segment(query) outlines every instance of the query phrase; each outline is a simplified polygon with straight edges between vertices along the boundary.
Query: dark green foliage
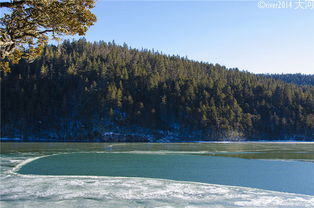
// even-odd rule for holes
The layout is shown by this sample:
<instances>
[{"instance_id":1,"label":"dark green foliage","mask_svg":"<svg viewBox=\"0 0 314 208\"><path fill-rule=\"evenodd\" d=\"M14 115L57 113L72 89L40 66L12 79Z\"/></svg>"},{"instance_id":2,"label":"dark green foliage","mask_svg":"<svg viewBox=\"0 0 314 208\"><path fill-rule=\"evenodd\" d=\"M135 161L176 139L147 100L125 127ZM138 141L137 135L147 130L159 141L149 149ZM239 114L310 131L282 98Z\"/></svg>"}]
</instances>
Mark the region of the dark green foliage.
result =
<instances>
[{"instance_id":1,"label":"dark green foliage","mask_svg":"<svg viewBox=\"0 0 314 208\"><path fill-rule=\"evenodd\" d=\"M92 138L101 136L107 124L129 127L138 126L155 129L201 131L205 138L213 139L224 138L280 138L284 135L299 135L305 138L313 139L314 129L314 87L289 84L266 77L256 75L236 69L228 69L223 66L192 61L176 56L168 56L146 50L140 51L105 42L89 43L83 39L73 42L66 41L58 47L48 46L40 59L30 64L23 61L13 67L11 73L2 73L1 80L2 91L1 122L2 136L24 136L37 134L45 136L54 132L64 132L54 137L73 138L88 136ZM74 132L87 132L86 135L78 135Z\"/></svg>"},{"instance_id":2,"label":"dark green foliage","mask_svg":"<svg viewBox=\"0 0 314 208\"><path fill-rule=\"evenodd\" d=\"M309 75L303 74L297 73L299 74L264 74L266 75L262 74L260 75L263 76L271 78L278 80L281 80L285 82L300 85L310 85L314 86L314 74L313 74ZM313 68L313 73L314 73L314 69Z\"/></svg>"}]
</instances>

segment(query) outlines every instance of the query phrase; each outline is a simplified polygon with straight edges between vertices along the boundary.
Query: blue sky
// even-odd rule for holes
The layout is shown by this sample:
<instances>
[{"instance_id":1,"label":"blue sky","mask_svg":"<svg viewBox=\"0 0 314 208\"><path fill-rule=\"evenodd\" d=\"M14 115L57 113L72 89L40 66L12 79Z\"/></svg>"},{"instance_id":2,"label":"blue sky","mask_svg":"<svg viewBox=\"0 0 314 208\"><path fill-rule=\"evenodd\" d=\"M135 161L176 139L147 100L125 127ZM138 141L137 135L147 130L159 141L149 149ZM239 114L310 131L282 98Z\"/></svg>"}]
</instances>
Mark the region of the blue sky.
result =
<instances>
[{"instance_id":1,"label":"blue sky","mask_svg":"<svg viewBox=\"0 0 314 208\"><path fill-rule=\"evenodd\" d=\"M125 43L134 48L141 48L154 49L167 54L186 56L190 59L220 64L230 67L237 67L241 70L245 70L256 73L314 73L314 9L295 9L296 4L291 5L295 8L277 9L259 9L256 1L197 1L175 0L143 1L120 0L112 1L98 0L94 12L99 20L90 29L86 35L86 39L90 41L104 40L109 41L115 40L119 44Z\"/></svg>"}]
</instances>

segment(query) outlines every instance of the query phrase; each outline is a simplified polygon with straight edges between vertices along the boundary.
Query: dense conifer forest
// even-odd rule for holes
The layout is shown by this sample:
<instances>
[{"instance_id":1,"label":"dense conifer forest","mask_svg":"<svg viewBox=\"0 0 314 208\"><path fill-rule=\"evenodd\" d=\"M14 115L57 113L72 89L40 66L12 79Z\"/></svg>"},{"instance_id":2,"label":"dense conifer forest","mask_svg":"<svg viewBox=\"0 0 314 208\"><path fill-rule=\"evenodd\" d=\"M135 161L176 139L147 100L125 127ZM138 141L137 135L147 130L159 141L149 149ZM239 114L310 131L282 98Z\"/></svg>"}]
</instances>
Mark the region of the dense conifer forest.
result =
<instances>
[{"instance_id":1,"label":"dense conifer forest","mask_svg":"<svg viewBox=\"0 0 314 208\"><path fill-rule=\"evenodd\" d=\"M291 83L299 85L310 85L314 86L314 68L313 70L313 74L309 75L303 74L297 73L299 74L272 74L260 75L263 76L271 78L278 80L281 80L288 83Z\"/></svg>"},{"instance_id":2,"label":"dense conifer forest","mask_svg":"<svg viewBox=\"0 0 314 208\"><path fill-rule=\"evenodd\" d=\"M156 138L166 137L175 140L211 140L268 139L314 139L314 88L312 80L306 78L305 85L290 84L291 79L296 79L295 83L299 83L298 76L281 78L274 76L261 76L222 66L189 60L183 57L165 55L157 51L131 49L127 45L119 46L114 43L98 42L90 43L83 39L76 41L66 41L58 46L49 46L45 48L43 55L32 63L24 61L12 66L11 72L7 73L1 72L1 137L42 138L54 140L73 140L108 141L112 131L129 135L136 132L146 132L142 138L130 137L126 141L152 141Z\"/></svg>"}]
</instances>

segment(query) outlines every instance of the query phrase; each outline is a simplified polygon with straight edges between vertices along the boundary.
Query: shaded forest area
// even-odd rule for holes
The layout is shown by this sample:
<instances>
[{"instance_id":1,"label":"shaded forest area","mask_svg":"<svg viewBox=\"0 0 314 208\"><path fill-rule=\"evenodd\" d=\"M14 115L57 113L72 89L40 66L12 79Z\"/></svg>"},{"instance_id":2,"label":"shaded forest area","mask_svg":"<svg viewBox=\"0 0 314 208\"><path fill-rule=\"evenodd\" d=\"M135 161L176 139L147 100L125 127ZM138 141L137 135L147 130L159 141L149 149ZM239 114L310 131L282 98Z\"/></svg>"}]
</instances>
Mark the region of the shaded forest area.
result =
<instances>
[{"instance_id":1,"label":"shaded forest area","mask_svg":"<svg viewBox=\"0 0 314 208\"><path fill-rule=\"evenodd\" d=\"M297 73L299 74L261 74L261 76L263 76L271 78L278 80L281 80L285 82L300 85L310 85L314 86L314 74L310 74L310 75L303 74ZM313 68L313 73L314 73L314 69Z\"/></svg>"},{"instance_id":2,"label":"shaded forest area","mask_svg":"<svg viewBox=\"0 0 314 208\"><path fill-rule=\"evenodd\" d=\"M280 80L275 76L263 76L211 64L189 60L184 57L164 55L162 53L148 50L138 50L130 48L126 45L120 46L113 43L100 42L90 43L81 39L77 41L66 41L59 46L48 46L41 57L32 63L24 61L12 66L12 72L8 73L1 72L1 137L42 138L58 141L72 140L79 141L114 141L112 131L129 135L139 132L145 135L141 138L134 136L120 141L154 141L163 137L172 140L194 140L285 139L314 140L314 86L290 84L291 79L295 79L295 83L299 83L299 76ZM152 137L147 140L147 134Z\"/></svg>"}]
</instances>

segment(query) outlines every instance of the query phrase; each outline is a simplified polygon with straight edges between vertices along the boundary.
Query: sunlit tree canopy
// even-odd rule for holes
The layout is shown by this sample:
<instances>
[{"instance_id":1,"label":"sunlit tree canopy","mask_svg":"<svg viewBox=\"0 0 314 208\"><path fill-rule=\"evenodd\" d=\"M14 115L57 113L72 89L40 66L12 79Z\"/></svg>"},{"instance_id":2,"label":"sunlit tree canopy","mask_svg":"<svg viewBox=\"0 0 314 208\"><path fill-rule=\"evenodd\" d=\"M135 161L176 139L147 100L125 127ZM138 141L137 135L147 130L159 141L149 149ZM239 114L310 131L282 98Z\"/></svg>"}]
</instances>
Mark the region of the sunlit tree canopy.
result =
<instances>
[{"instance_id":1,"label":"sunlit tree canopy","mask_svg":"<svg viewBox=\"0 0 314 208\"><path fill-rule=\"evenodd\" d=\"M49 38L57 40L63 35L84 35L90 26L96 21L96 17L91 11L95 4L95 0L15 0L9 1L4 2L0 2L1 15L0 22L0 68L4 71L10 71L10 62L14 64L19 62L20 58L24 58L31 62L32 61L41 54L42 50L47 43Z\"/></svg>"}]
</instances>

